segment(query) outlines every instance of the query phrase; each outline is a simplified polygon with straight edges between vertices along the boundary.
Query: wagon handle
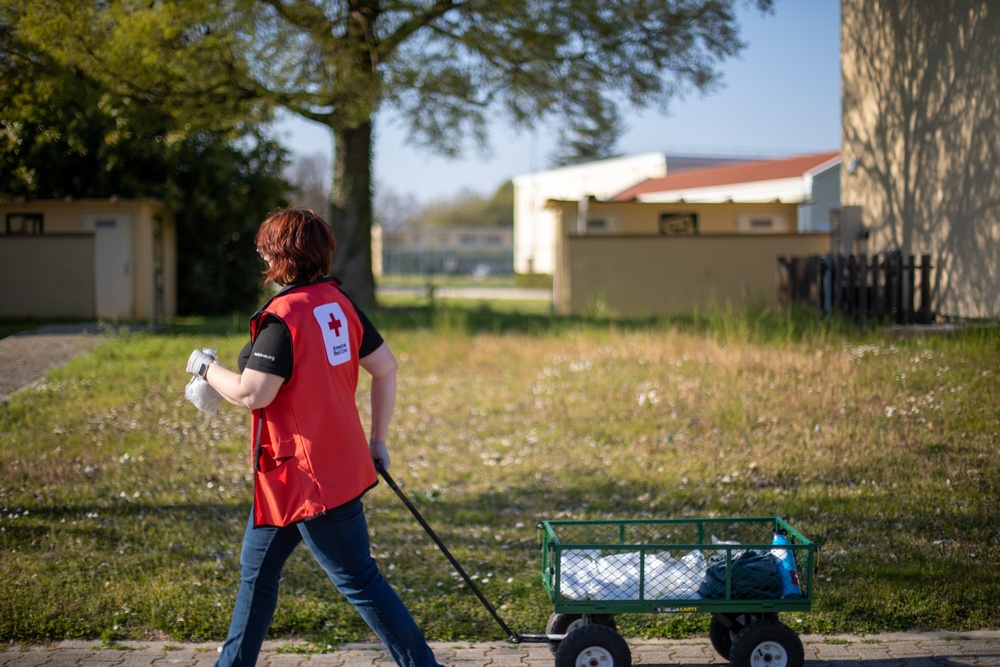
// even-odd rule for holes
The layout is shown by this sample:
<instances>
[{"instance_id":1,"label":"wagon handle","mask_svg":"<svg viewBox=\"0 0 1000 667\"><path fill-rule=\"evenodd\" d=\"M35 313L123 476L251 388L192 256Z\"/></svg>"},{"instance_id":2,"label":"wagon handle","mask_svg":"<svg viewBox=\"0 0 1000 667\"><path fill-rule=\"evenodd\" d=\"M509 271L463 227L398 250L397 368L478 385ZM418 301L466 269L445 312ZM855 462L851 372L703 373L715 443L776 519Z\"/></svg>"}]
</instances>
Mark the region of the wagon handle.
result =
<instances>
[{"instance_id":1,"label":"wagon handle","mask_svg":"<svg viewBox=\"0 0 1000 667\"><path fill-rule=\"evenodd\" d=\"M376 464L377 471L396 494L446 557L507 636L508 640L516 643L528 637L514 633L502 619L492 605L447 548L386 470L380 464Z\"/></svg>"}]
</instances>

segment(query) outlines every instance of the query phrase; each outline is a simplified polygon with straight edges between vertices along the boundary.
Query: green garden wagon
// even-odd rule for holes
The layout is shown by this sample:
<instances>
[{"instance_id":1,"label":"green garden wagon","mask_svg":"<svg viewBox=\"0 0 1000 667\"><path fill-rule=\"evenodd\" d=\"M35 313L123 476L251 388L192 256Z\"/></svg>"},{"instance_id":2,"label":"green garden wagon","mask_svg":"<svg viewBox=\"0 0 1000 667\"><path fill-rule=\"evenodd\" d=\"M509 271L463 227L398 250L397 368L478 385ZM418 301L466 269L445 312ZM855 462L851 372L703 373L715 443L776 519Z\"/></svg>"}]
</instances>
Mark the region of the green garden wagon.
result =
<instances>
[{"instance_id":1,"label":"green garden wagon","mask_svg":"<svg viewBox=\"0 0 1000 667\"><path fill-rule=\"evenodd\" d=\"M714 649L734 667L803 667L805 651L796 632L778 620L779 612L807 611L811 608L817 546L780 517L587 521L543 521L538 524L542 565L542 583L554 607L544 634L514 633L385 470L378 470L513 643L547 643L554 654L555 667L631 667L631 650L618 632L615 617L620 614L710 612L709 638ZM782 560L793 573L791 590L787 573L782 581ZM772 545L772 534L784 535L787 545Z\"/></svg>"},{"instance_id":2,"label":"green garden wagon","mask_svg":"<svg viewBox=\"0 0 1000 667\"><path fill-rule=\"evenodd\" d=\"M801 667L805 659L802 644L796 632L778 620L779 612L807 611L811 608L817 555L815 545L780 517L591 521L544 521L539 524L542 558L542 582L554 607L546 632L556 657L556 667L626 667L632 663L627 643L616 633L616 614L710 612L709 638L715 650L735 667ZM798 595L784 597L776 560L767 557L780 550L794 559ZM774 532L784 534L790 544L779 548L771 544Z\"/></svg>"}]
</instances>

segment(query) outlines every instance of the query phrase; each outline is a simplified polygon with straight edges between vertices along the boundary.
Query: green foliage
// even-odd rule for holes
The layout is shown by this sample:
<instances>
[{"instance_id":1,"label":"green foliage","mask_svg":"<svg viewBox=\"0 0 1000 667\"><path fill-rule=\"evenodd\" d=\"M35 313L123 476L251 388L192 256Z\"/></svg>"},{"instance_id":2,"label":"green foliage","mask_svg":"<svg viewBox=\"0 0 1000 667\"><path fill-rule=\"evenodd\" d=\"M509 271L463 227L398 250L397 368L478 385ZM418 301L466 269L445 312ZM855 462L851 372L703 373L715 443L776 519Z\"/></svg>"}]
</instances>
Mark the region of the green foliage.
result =
<instances>
[{"instance_id":1,"label":"green foliage","mask_svg":"<svg viewBox=\"0 0 1000 667\"><path fill-rule=\"evenodd\" d=\"M234 20L236 5L210 0L189 0L183 3L116 2L112 3L60 2L53 0L5 0L2 6L5 22L18 41L89 81L101 91L108 91L136 106L154 108L173 119L175 127L239 134L241 126L266 121L271 108L239 84L245 80L247 63L238 58L241 46Z\"/></svg>"},{"instance_id":2,"label":"green foliage","mask_svg":"<svg viewBox=\"0 0 1000 667\"><path fill-rule=\"evenodd\" d=\"M912 337L802 324L795 317L751 312L728 324L722 314L697 318L625 320L506 312L477 304L391 309L370 312L400 360L397 410L391 431L393 475L515 632L541 632L551 608L539 580L538 520L782 515L820 547L813 609L781 617L799 633L850 633L933 629L959 631L1000 627L1000 528L996 521L1000 496L1000 427L997 422L1000 329L985 327L943 337ZM239 545L251 498L247 413L225 404L213 417L199 413L182 398L187 354L193 347L212 346L231 364L246 338L243 323L228 318L181 322L171 329L120 335L12 397L0 412L0 641L37 641L66 638L220 640L226 631L239 572ZM498 629L395 496L382 485L366 496L374 557L431 639L500 639ZM321 646L371 638L359 618L300 547L287 563L271 637L304 639ZM707 614L620 616L617 623L626 637L683 637L706 632Z\"/></svg>"},{"instance_id":3,"label":"green foliage","mask_svg":"<svg viewBox=\"0 0 1000 667\"><path fill-rule=\"evenodd\" d=\"M171 146L177 138L170 136L170 120L154 107L133 105L106 92L71 68L64 66L19 40L7 30L0 32L0 47L7 53L0 63L5 84L0 93L0 197L107 197L114 194L126 197L155 195L146 191L149 183L163 183L172 168Z\"/></svg>"},{"instance_id":4,"label":"green foliage","mask_svg":"<svg viewBox=\"0 0 1000 667\"><path fill-rule=\"evenodd\" d=\"M121 95L20 39L11 29L0 31L0 71L6 81L0 95L0 197L51 198L160 198L174 213L178 231L179 313L212 313L245 310L258 303L261 281L252 238L262 216L282 203L287 185L281 178L287 152L252 123L232 121L237 130L220 132L193 127L188 119L180 119L160 103Z\"/></svg>"},{"instance_id":5,"label":"green foliage","mask_svg":"<svg viewBox=\"0 0 1000 667\"><path fill-rule=\"evenodd\" d=\"M182 145L180 165L169 181L166 200L172 210L177 211L178 239L178 272L183 278L178 288L181 314L206 314L248 311L258 304L262 293L263 279L254 241L256 230L267 214L285 203L286 182L280 177L286 160L287 151L276 142L256 132L241 143L224 142L214 135L195 135Z\"/></svg>"}]
</instances>

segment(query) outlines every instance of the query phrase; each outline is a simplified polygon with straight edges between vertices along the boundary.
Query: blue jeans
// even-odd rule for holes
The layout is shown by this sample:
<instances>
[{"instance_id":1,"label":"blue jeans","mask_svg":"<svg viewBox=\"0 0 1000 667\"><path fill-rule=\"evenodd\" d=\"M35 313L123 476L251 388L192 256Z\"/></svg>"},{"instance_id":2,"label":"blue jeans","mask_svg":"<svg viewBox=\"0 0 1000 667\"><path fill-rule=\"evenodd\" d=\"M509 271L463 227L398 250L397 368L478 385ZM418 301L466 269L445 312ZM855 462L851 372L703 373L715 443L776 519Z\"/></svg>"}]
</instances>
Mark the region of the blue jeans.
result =
<instances>
[{"instance_id":1,"label":"blue jeans","mask_svg":"<svg viewBox=\"0 0 1000 667\"><path fill-rule=\"evenodd\" d=\"M254 528L252 511L245 535L241 555L241 580L228 636L216 666L254 665L276 608L280 576L285 562L299 543L304 540L314 557L338 589L355 607L400 667L440 667L420 630L402 601L380 573L370 551L368 528L361 501L355 500L317 517L281 528L271 527Z\"/></svg>"}]
</instances>

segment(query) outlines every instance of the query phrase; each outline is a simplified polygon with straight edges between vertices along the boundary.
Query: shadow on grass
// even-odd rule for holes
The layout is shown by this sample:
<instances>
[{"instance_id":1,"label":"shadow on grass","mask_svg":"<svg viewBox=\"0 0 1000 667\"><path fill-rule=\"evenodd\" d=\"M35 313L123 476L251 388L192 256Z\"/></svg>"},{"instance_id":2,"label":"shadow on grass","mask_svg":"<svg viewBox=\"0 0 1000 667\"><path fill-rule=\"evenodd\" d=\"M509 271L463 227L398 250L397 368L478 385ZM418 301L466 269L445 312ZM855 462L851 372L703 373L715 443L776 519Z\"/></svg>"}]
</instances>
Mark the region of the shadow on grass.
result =
<instances>
[{"instance_id":1,"label":"shadow on grass","mask_svg":"<svg viewBox=\"0 0 1000 667\"><path fill-rule=\"evenodd\" d=\"M10 522L5 525L5 541L22 549L42 544L45 536L57 533L78 542L90 542L107 553L112 553L125 543L141 543L144 551L165 550L178 562L193 563L217 560L218 554L204 549L204 534L234 533L234 544L238 547L250 506L248 501L216 502L198 502L162 505L136 502L122 502L118 504L70 504L55 506L38 506L31 509L31 522ZM233 527L234 518L239 519L238 528Z\"/></svg>"}]
</instances>

